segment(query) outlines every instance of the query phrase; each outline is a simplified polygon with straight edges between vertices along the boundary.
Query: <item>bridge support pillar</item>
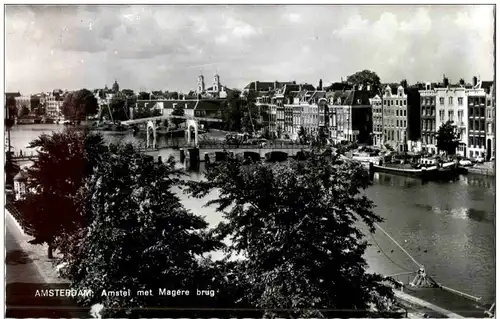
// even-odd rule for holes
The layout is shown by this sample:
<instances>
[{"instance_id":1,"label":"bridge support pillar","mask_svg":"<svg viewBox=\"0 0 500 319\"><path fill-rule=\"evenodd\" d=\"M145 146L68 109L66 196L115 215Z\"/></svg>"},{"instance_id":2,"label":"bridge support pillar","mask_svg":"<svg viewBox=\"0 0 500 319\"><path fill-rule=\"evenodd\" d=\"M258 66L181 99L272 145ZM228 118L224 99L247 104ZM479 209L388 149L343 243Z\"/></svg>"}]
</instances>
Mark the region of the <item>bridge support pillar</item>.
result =
<instances>
[{"instance_id":1,"label":"bridge support pillar","mask_svg":"<svg viewBox=\"0 0 500 319\"><path fill-rule=\"evenodd\" d=\"M146 129L147 135L147 141L146 148L149 148L150 146L150 129L152 132L153 136L153 140L151 146L152 148L156 148L156 124L152 121L148 121L147 124L147 131Z\"/></svg>"},{"instance_id":2,"label":"bridge support pillar","mask_svg":"<svg viewBox=\"0 0 500 319\"><path fill-rule=\"evenodd\" d=\"M196 121L192 119L188 119L187 121L186 119L187 138L188 145L189 144L191 144L191 132L190 130L193 126L195 135L194 136L194 145L195 147L198 146L198 127Z\"/></svg>"}]
</instances>

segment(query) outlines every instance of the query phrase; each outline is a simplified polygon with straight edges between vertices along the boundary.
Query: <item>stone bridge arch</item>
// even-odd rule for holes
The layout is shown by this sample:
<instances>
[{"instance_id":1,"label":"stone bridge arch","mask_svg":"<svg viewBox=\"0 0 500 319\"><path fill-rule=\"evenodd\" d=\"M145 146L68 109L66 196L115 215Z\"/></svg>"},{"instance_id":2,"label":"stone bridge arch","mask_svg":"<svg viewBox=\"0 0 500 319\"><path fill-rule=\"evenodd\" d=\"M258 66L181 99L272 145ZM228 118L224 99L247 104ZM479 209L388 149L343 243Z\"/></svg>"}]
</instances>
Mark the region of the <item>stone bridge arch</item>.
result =
<instances>
[{"instance_id":1,"label":"stone bridge arch","mask_svg":"<svg viewBox=\"0 0 500 319\"><path fill-rule=\"evenodd\" d=\"M146 148L150 148L150 136L151 134L152 132L153 138L153 142L152 140L151 146L152 148L156 148L156 126L154 122L152 121L148 121L147 124L146 132L147 140ZM151 132L150 134L150 130Z\"/></svg>"}]
</instances>

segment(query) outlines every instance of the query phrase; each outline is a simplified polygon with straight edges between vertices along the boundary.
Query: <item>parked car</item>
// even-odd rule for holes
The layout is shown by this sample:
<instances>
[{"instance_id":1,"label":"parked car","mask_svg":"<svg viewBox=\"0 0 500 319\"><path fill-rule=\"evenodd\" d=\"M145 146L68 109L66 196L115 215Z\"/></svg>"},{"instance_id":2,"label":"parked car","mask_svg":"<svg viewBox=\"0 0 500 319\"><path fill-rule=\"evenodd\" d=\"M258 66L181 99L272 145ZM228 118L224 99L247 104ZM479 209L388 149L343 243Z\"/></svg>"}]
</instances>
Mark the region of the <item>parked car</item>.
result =
<instances>
[{"instance_id":1,"label":"parked car","mask_svg":"<svg viewBox=\"0 0 500 319\"><path fill-rule=\"evenodd\" d=\"M482 157L476 157L476 163L484 163L485 159Z\"/></svg>"}]
</instances>

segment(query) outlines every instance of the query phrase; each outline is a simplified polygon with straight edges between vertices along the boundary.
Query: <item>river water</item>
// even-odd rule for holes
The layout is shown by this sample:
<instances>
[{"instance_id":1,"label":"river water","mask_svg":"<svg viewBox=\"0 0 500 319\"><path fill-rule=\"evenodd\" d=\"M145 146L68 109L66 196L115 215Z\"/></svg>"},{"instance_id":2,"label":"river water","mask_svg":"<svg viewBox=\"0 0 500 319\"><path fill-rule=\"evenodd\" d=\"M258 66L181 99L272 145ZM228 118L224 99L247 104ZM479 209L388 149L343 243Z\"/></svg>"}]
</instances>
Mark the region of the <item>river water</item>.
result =
<instances>
[{"instance_id":1,"label":"river water","mask_svg":"<svg viewBox=\"0 0 500 319\"><path fill-rule=\"evenodd\" d=\"M423 183L417 179L379 173L375 173L373 184L364 192L376 204L375 211L386 220L380 225L413 256L417 261L425 266L428 273L436 280L444 285L481 298L483 303L492 303L495 297L495 180L491 177L470 175L461 177L457 182L443 183ZM416 270L417 266L389 239L378 229L374 236L366 236L371 246L367 249L366 256L370 270L387 275ZM35 125L15 126L11 131L11 143L16 153L21 150L25 153L32 152L26 145L41 134L61 130L61 125ZM208 200L217 196L216 192L211 193L206 199L193 199L179 192L181 200L185 207L202 216L213 226L223 219L212 207L203 207ZM123 140L127 142L144 143L144 135L105 133L105 139L109 141ZM164 159L171 155L179 159L178 151L161 149L160 154ZM199 171L189 171L189 178L195 180L203 178Z\"/></svg>"}]
</instances>

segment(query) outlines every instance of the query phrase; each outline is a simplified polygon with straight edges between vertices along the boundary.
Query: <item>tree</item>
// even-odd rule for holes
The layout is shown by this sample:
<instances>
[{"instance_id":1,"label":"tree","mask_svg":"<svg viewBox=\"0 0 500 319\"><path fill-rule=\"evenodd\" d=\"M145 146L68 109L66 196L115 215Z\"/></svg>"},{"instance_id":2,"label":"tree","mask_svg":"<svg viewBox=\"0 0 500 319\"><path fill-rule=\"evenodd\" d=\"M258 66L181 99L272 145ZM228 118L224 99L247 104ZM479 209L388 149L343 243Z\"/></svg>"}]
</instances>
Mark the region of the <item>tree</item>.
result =
<instances>
[{"instance_id":1,"label":"tree","mask_svg":"<svg viewBox=\"0 0 500 319\"><path fill-rule=\"evenodd\" d=\"M179 94L176 92L168 92L165 94L167 99L172 99L176 100L179 99Z\"/></svg>"},{"instance_id":2,"label":"tree","mask_svg":"<svg viewBox=\"0 0 500 319\"><path fill-rule=\"evenodd\" d=\"M352 85L363 85L363 88L370 84L370 91L373 92L378 93L381 87L381 84L379 76L374 72L369 70L364 70L355 73L347 77L347 82Z\"/></svg>"},{"instance_id":3,"label":"tree","mask_svg":"<svg viewBox=\"0 0 500 319\"><path fill-rule=\"evenodd\" d=\"M374 223L381 222L382 218L372 212L373 203L359 192L369 185L369 176L358 164L341 160L334 155L333 161L314 152L304 164L295 161L285 164L273 165L258 163L251 166L244 166L242 160L231 156L227 162L206 171L206 181L188 182L192 196L205 197L211 190L218 189L218 198L208 201L207 205L215 205L218 212L222 213L224 219L215 230L220 239L231 238L232 243L228 245L227 252L244 256L245 274L249 282L247 298L256 307L267 309L290 309L288 313L291 317L318 315L305 309L356 309L352 315L365 316L373 304L379 312L392 310L395 302L391 288L382 284L383 276L366 273L367 264L363 256L367 245L363 233L355 224L359 219L366 224L371 232L375 231ZM273 313L279 316L284 313Z\"/></svg>"},{"instance_id":4,"label":"tree","mask_svg":"<svg viewBox=\"0 0 500 319\"><path fill-rule=\"evenodd\" d=\"M30 113L30 109L25 105L23 105L21 109L21 113L20 115L21 117L25 117L29 115Z\"/></svg>"},{"instance_id":5,"label":"tree","mask_svg":"<svg viewBox=\"0 0 500 319\"><path fill-rule=\"evenodd\" d=\"M42 135L30 143L29 147L38 149L38 157L35 161L33 166L28 169L27 189L30 190L20 204L21 211L25 214L26 220L34 230L34 244L48 243L48 257L52 259L52 253L57 238L80 227L82 221L77 212L74 200L75 195L87 176L89 176L101 159L106 148L102 136L73 129L67 129L63 132L50 135Z\"/></svg>"},{"instance_id":6,"label":"tree","mask_svg":"<svg viewBox=\"0 0 500 319\"><path fill-rule=\"evenodd\" d=\"M241 131L242 127L242 101L240 97L240 91L231 91L226 98L226 102L223 108L222 107L221 117L223 121L223 129L231 131Z\"/></svg>"},{"instance_id":7,"label":"tree","mask_svg":"<svg viewBox=\"0 0 500 319\"><path fill-rule=\"evenodd\" d=\"M179 116L184 116L185 114L184 108L181 104L177 104L172 112L172 115ZM186 120L181 118L172 118L171 121L174 124L178 127L180 124L185 123Z\"/></svg>"},{"instance_id":8,"label":"tree","mask_svg":"<svg viewBox=\"0 0 500 319\"><path fill-rule=\"evenodd\" d=\"M138 100L150 100L150 94L146 92L139 92L138 96Z\"/></svg>"},{"instance_id":9,"label":"tree","mask_svg":"<svg viewBox=\"0 0 500 319\"><path fill-rule=\"evenodd\" d=\"M92 176L86 182L79 195L81 206L81 213L87 223L69 244L65 259L68 264L65 275L76 289L91 289L95 292L106 290L121 290L125 287L134 291L152 289L157 296L159 288L172 290L193 288L210 289L212 278L199 275L204 273L200 259L203 254L222 247L220 243L212 238L207 232L207 223L203 218L194 214L183 207L178 197L172 190L180 184L180 171L176 169L173 157L165 163L153 161L152 157L143 155L129 144L110 147L110 155L97 168ZM82 301L87 305L99 302L106 307L121 308L157 307L165 305L165 296L152 297L132 295L129 299L118 296L101 297L101 293L95 293L89 299ZM182 307L184 297L180 297L175 301L170 301L169 305ZM126 317L134 314L121 312L115 315Z\"/></svg>"},{"instance_id":10,"label":"tree","mask_svg":"<svg viewBox=\"0 0 500 319\"><path fill-rule=\"evenodd\" d=\"M122 91L122 95L123 94L126 96L134 96L135 94L133 90L129 89L122 89L121 93Z\"/></svg>"},{"instance_id":11,"label":"tree","mask_svg":"<svg viewBox=\"0 0 500 319\"><path fill-rule=\"evenodd\" d=\"M261 124L259 120L260 119L259 108L255 103L256 97L255 93L251 90L245 97L242 102L243 117L241 123L242 121L242 129L248 132L255 132L261 129Z\"/></svg>"},{"instance_id":12,"label":"tree","mask_svg":"<svg viewBox=\"0 0 500 319\"><path fill-rule=\"evenodd\" d=\"M438 150L445 151L449 155L454 155L459 144L459 140L456 133L455 127L452 121L448 121L442 124L439 129L437 133L437 145Z\"/></svg>"},{"instance_id":13,"label":"tree","mask_svg":"<svg viewBox=\"0 0 500 319\"><path fill-rule=\"evenodd\" d=\"M408 83L406 79L403 79L400 83L401 86L406 89L408 87Z\"/></svg>"},{"instance_id":14,"label":"tree","mask_svg":"<svg viewBox=\"0 0 500 319\"><path fill-rule=\"evenodd\" d=\"M125 97L121 95L115 95L110 102L109 108L110 107L113 118L113 120L117 121L121 121L126 120L129 118L128 114L128 110L127 101Z\"/></svg>"},{"instance_id":15,"label":"tree","mask_svg":"<svg viewBox=\"0 0 500 319\"><path fill-rule=\"evenodd\" d=\"M86 89L82 89L82 90L71 92L65 97L62 108L62 113L64 117L72 121L78 121L85 120L87 116L97 115L98 109L98 102L93 93Z\"/></svg>"},{"instance_id":16,"label":"tree","mask_svg":"<svg viewBox=\"0 0 500 319\"><path fill-rule=\"evenodd\" d=\"M161 111L155 108L144 103L140 103L134 113L134 118L146 118L150 117L159 116L161 115Z\"/></svg>"},{"instance_id":17,"label":"tree","mask_svg":"<svg viewBox=\"0 0 500 319\"><path fill-rule=\"evenodd\" d=\"M299 139L301 144L307 144L309 138L305 129L304 126L300 126L300 128L298 134Z\"/></svg>"},{"instance_id":18,"label":"tree","mask_svg":"<svg viewBox=\"0 0 500 319\"><path fill-rule=\"evenodd\" d=\"M12 150L8 150L6 153L5 162L5 184L8 185L13 185L13 179L15 176L20 170L20 166L13 161L12 156Z\"/></svg>"}]
</instances>

